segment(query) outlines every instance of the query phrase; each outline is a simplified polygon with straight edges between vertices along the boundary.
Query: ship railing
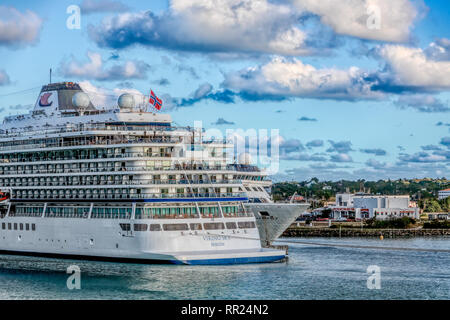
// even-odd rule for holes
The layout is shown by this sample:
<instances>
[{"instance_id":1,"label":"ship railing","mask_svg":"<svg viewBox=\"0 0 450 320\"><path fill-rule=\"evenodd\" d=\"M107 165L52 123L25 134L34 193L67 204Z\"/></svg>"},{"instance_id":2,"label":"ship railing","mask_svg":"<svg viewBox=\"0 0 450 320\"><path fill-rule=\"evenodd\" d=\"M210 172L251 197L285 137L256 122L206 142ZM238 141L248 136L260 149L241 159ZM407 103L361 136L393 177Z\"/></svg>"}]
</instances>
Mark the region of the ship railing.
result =
<instances>
[{"instance_id":1,"label":"ship railing","mask_svg":"<svg viewBox=\"0 0 450 320\"><path fill-rule=\"evenodd\" d=\"M144 131L150 133L158 132L181 131L193 132L194 128L186 127L164 126L147 126L119 125L97 124L80 124L78 125L50 126L47 128L42 128L35 130L31 128L14 129L2 130L0 133L0 138L4 138L17 137L27 135L41 135L56 134L77 132L84 131Z\"/></svg>"},{"instance_id":2,"label":"ship railing","mask_svg":"<svg viewBox=\"0 0 450 320\"><path fill-rule=\"evenodd\" d=\"M25 136L32 136L67 133L74 133L86 131L109 131L118 132L122 131L126 132L135 131L144 132L150 134L154 134L162 132L173 132L178 131L191 133L199 130L197 128L181 126L177 126L139 125L140 126L132 125L118 125L100 124L81 124L75 125L53 126L49 126L48 128L44 128L33 130L33 128L29 128L0 130L0 138L9 138ZM207 143L230 143L232 140L222 139L214 139L206 142Z\"/></svg>"},{"instance_id":3,"label":"ship railing","mask_svg":"<svg viewBox=\"0 0 450 320\"><path fill-rule=\"evenodd\" d=\"M1 170L3 166L0 166L0 174L33 174L56 173L63 173L108 172L135 171L191 171L227 171L236 172L233 166L225 165L213 166L198 164L190 164L186 165L174 164L175 165L158 167L152 166L134 166L120 167L116 166L114 167L108 166L102 167L102 166L91 168L64 168L42 169L33 169ZM26 162L51 161L66 161L98 159L99 158L90 158L78 157L73 159L61 158L48 159L46 160L34 159ZM10 166L44 166L49 164L22 164L26 161L14 161L14 159L7 159L11 162L1 162L5 165Z\"/></svg>"},{"instance_id":4,"label":"ship railing","mask_svg":"<svg viewBox=\"0 0 450 320\"><path fill-rule=\"evenodd\" d=\"M55 181L48 181L16 182L12 182L7 185L12 186L19 187L24 186L28 187L35 186L80 186L99 185L97 186L106 185L126 185L124 186L133 185L178 185L191 184L206 185L211 184L213 185L218 184L223 185L236 184L240 184L243 182L240 180L217 180L213 181L197 180L156 180L150 179L116 180L105 180L97 179L81 182L83 181L76 180L71 183Z\"/></svg>"},{"instance_id":5,"label":"ship railing","mask_svg":"<svg viewBox=\"0 0 450 320\"><path fill-rule=\"evenodd\" d=\"M105 145L130 144L143 144L152 143L171 144L175 144L183 142L177 139L128 139L126 140L116 140L94 141L76 142L50 143L28 144L15 144L10 146L6 146L0 147L0 151L18 150L18 149L22 150L48 148L71 147L89 146L96 145Z\"/></svg>"},{"instance_id":6,"label":"ship railing","mask_svg":"<svg viewBox=\"0 0 450 320\"><path fill-rule=\"evenodd\" d=\"M69 161L84 160L107 159L135 158L144 158L142 157L151 158L171 158L171 153L154 153L132 152L125 152L123 153L100 153L94 156L90 155L79 155L67 157L59 157L53 156L45 157L17 158L10 158L5 161L0 160L0 163L11 164L11 163L32 162L55 161ZM71 151L63 151L66 152L73 152Z\"/></svg>"},{"instance_id":7,"label":"ship railing","mask_svg":"<svg viewBox=\"0 0 450 320\"><path fill-rule=\"evenodd\" d=\"M133 172L140 171L230 171L226 166L192 166L180 167L176 165L175 166L161 167L136 166L134 167L109 167L87 168L65 168L43 169L30 169L8 170L0 170L0 174L39 174L70 173L80 173L121 172L129 171ZM23 164L18 163L13 165L19 166ZM14 163L8 163L8 165L12 165Z\"/></svg>"},{"instance_id":8,"label":"ship railing","mask_svg":"<svg viewBox=\"0 0 450 320\"><path fill-rule=\"evenodd\" d=\"M47 200L49 201L63 199L80 199L99 200L106 199L115 200L122 199L126 200L147 199L202 199L215 198L213 199L222 198L224 199L229 198L247 198L246 193L239 192L237 193L166 193L153 193L117 194L113 193L87 194L57 194L49 196L37 194L23 195L20 198L15 195L10 196L12 200L35 199Z\"/></svg>"}]
</instances>

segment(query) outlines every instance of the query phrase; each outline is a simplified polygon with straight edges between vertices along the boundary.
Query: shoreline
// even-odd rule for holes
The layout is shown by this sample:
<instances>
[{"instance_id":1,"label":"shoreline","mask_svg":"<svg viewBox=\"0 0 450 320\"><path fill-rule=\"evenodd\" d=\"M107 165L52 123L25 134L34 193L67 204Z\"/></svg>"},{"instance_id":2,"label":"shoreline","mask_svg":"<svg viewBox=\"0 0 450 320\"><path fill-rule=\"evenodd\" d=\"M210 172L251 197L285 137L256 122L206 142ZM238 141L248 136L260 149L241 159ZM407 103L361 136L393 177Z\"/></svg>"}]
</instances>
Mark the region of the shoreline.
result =
<instances>
[{"instance_id":1,"label":"shoreline","mask_svg":"<svg viewBox=\"0 0 450 320\"><path fill-rule=\"evenodd\" d=\"M450 236L450 229L373 229L365 228L361 229L357 228L344 228L296 227L290 227L280 236L285 238L296 237L380 237L382 234L384 238L397 238L420 237Z\"/></svg>"}]
</instances>

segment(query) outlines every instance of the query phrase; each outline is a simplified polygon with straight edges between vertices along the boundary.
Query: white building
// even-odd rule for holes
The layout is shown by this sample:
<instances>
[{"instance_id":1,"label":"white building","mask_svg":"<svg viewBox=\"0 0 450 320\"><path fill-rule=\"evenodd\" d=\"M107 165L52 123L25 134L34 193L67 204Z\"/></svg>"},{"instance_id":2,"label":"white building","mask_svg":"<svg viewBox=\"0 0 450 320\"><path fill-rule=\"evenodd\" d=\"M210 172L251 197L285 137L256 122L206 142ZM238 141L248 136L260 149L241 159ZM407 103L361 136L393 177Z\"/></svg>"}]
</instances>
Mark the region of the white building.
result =
<instances>
[{"instance_id":1,"label":"white building","mask_svg":"<svg viewBox=\"0 0 450 320\"><path fill-rule=\"evenodd\" d=\"M344 207L352 207L353 205L353 198L355 195L356 194L348 193L340 193L336 194L336 206L339 207L343 206Z\"/></svg>"},{"instance_id":2,"label":"white building","mask_svg":"<svg viewBox=\"0 0 450 320\"><path fill-rule=\"evenodd\" d=\"M410 206L409 196L407 195L398 196L376 195L367 195L363 196L355 196L353 199L354 207L361 209L368 209L369 218L375 217L376 219L380 219L382 220L391 218L395 218L408 217L417 219L420 217L419 208Z\"/></svg>"},{"instance_id":3,"label":"white building","mask_svg":"<svg viewBox=\"0 0 450 320\"><path fill-rule=\"evenodd\" d=\"M408 217L418 219L420 216L419 209L410 202L408 195L397 196L377 195L369 195L359 194L343 193L341 194L336 194L336 202L334 206L330 208L332 211L331 218L336 220L345 219L366 219L375 217L378 219L382 219Z\"/></svg>"},{"instance_id":4,"label":"white building","mask_svg":"<svg viewBox=\"0 0 450 320\"><path fill-rule=\"evenodd\" d=\"M450 196L450 188L446 188L448 189L440 190L438 193L438 198L439 200L444 199Z\"/></svg>"}]
</instances>

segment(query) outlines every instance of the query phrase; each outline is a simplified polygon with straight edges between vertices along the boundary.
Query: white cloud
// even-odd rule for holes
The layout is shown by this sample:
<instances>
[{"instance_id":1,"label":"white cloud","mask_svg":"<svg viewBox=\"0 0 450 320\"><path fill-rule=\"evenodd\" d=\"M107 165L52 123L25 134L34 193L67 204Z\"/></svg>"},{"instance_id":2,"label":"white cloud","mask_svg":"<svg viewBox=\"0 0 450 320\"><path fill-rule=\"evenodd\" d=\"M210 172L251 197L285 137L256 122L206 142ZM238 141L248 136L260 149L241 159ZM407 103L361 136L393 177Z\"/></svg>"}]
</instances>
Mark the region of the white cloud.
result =
<instances>
[{"instance_id":1,"label":"white cloud","mask_svg":"<svg viewBox=\"0 0 450 320\"><path fill-rule=\"evenodd\" d=\"M211 53L273 53L287 55L301 55L310 53L305 44L306 34L297 27L299 15L290 5L277 3L266 0L195 0L191 1L177 0L172 0L169 5L169 9L158 15L151 12L126 13L104 19L101 25L90 29L90 36L101 46L116 48L122 48L136 44L166 48L181 51L197 51Z\"/></svg>"},{"instance_id":2,"label":"white cloud","mask_svg":"<svg viewBox=\"0 0 450 320\"><path fill-rule=\"evenodd\" d=\"M10 79L8 75L5 71L0 69L0 86L9 84L10 83Z\"/></svg>"},{"instance_id":3,"label":"white cloud","mask_svg":"<svg viewBox=\"0 0 450 320\"><path fill-rule=\"evenodd\" d=\"M407 154L402 154L398 157L400 161L409 162L439 162L446 161L447 159L445 155L431 154L427 153L427 152L422 151L412 154L413 155Z\"/></svg>"},{"instance_id":4,"label":"white cloud","mask_svg":"<svg viewBox=\"0 0 450 320\"><path fill-rule=\"evenodd\" d=\"M288 60L281 57L275 57L268 63L264 65L245 69L225 75L224 87L240 92L246 92L250 94L261 95L268 95L290 97L307 97L341 99L351 100L361 98L379 98L384 96L380 93L371 92L371 85L364 80L366 73L356 67L345 69L328 68L318 69L311 65L305 64L297 59Z\"/></svg>"},{"instance_id":5,"label":"white cloud","mask_svg":"<svg viewBox=\"0 0 450 320\"><path fill-rule=\"evenodd\" d=\"M397 42L407 42L410 36L410 30L419 15L417 9L410 0L338 0L292 0L298 10L311 12L318 15L323 23L331 27L336 33L364 39ZM376 25L369 22L377 22L370 18L377 14L377 9L379 13L379 28L368 27L368 20L371 27Z\"/></svg>"},{"instance_id":6,"label":"white cloud","mask_svg":"<svg viewBox=\"0 0 450 320\"><path fill-rule=\"evenodd\" d=\"M190 39L193 43L200 42L218 46L230 47L234 49L247 49L251 51L256 51L285 54L304 54L302 46L305 39L305 34L293 25L295 21L295 16L289 6L273 3L266 0L197 0L193 1L177 0L171 0L172 18L178 21L180 29L176 35L178 39Z\"/></svg>"},{"instance_id":7,"label":"white cloud","mask_svg":"<svg viewBox=\"0 0 450 320\"><path fill-rule=\"evenodd\" d=\"M79 62L72 58L72 61L60 63L60 72L66 77L74 77L86 79L93 79L101 81L132 79L145 79L147 71L151 68L149 65L142 61L127 61L122 64L118 64L114 65L109 68L104 68L104 62L100 54L95 52L88 52L87 54L89 61L83 63Z\"/></svg>"},{"instance_id":8,"label":"white cloud","mask_svg":"<svg viewBox=\"0 0 450 320\"><path fill-rule=\"evenodd\" d=\"M448 102L444 102L437 98L431 95L423 94L416 94L412 95L408 95L400 96L394 103L401 108L411 108L415 109L420 112L425 112L429 113L434 112L450 112L450 108Z\"/></svg>"},{"instance_id":9,"label":"white cloud","mask_svg":"<svg viewBox=\"0 0 450 320\"><path fill-rule=\"evenodd\" d=\"M427 56L434 60L443 61L447 60L448 62L450 59L450 39L445 38L441 38L434 41L434 42L430 43L429 47L425 50Z\"/></svg>"},{"instance_id":10,"label":"white cloud","mask_svg":"<svg viewBox=\"0 0 450 320\"><path fill-rule=\"evenodd\" d=\"M405 86L433 89L450 89L450 61L438 61L428 58L423 50L419 48L413 48L397 45L387 45L380 48L379 53L381 57L385 60L390 69L392 80L395 84Z\"/></svg>"},{"instance_id":11,"label":"white cloud","mask_svg":"<svg viewBox=\"0 0 450 320\"><path fill-rule=\"evenodd\" d=\"M341 153L333 155L332 155L330 159L333 162L353 162L353 160L351 156L345 153Z\"/></svg>"},{"instance_id":12,"label":"white cloud","mask_svg":"<svg viewBox=\"0 0 450 320\"><path fill-rule=\"evenodd\" d=\"M115 88L111 90L106 88L93 85L90 81L83 81L78 84L89 97L94 106L99 109L111 109L117 107L117 100L120 95L126 93L132 94L135 100L136 107L140 104L146 105L147 101L143 93L138 90L131 88Z\"/></svg>"},{"instance_id":13,"label":"white cloud","mask_svg":"<svg viewBox=\"0 0 450 320\"><path fill-rule=\"evenodd\" d=\"M374 159L369 159L366 161L366 165L369 167L376 169L383 169L393 166L390 164L385 162L381 162Z\"/></svg>"},{"instance_id":14,"label":"white cloud","mask_svg":"<svg viewBox=\"0 0 450 320\"><path fill-rule=\"evenodd\" d=\"M27 10L23 13L12 7L0 6L0 46L17 47L22 47L28 45L34 44L38 41L42 23L42 19L35 13L29 10Z\"/></svg>"}]
</instances>

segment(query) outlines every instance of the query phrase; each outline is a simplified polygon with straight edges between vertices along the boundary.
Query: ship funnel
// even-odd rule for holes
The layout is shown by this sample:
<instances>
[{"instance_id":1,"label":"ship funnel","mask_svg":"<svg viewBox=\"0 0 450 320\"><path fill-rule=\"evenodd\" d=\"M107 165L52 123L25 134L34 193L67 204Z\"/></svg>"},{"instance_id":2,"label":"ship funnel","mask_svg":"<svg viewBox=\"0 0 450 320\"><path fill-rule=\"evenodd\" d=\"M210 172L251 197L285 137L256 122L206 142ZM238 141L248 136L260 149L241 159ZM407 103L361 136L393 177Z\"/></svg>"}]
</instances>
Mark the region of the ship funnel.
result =
<instances>
[{"instance_id":1,"label":"ship funnel","mask_svg":"<svg viewBox=\"0 0 450 320\"><path fill-rule=\"evenodd\" d=\"M34 111L44 112L48 115L57 111L69 113L73 112L88 111L92 111L96 110L90 100L86 93L84 93L80 86L76 83L70 82L62 82L60 83L53 83L43 86L35 105Z\"/></svg>"}]
</instances>

